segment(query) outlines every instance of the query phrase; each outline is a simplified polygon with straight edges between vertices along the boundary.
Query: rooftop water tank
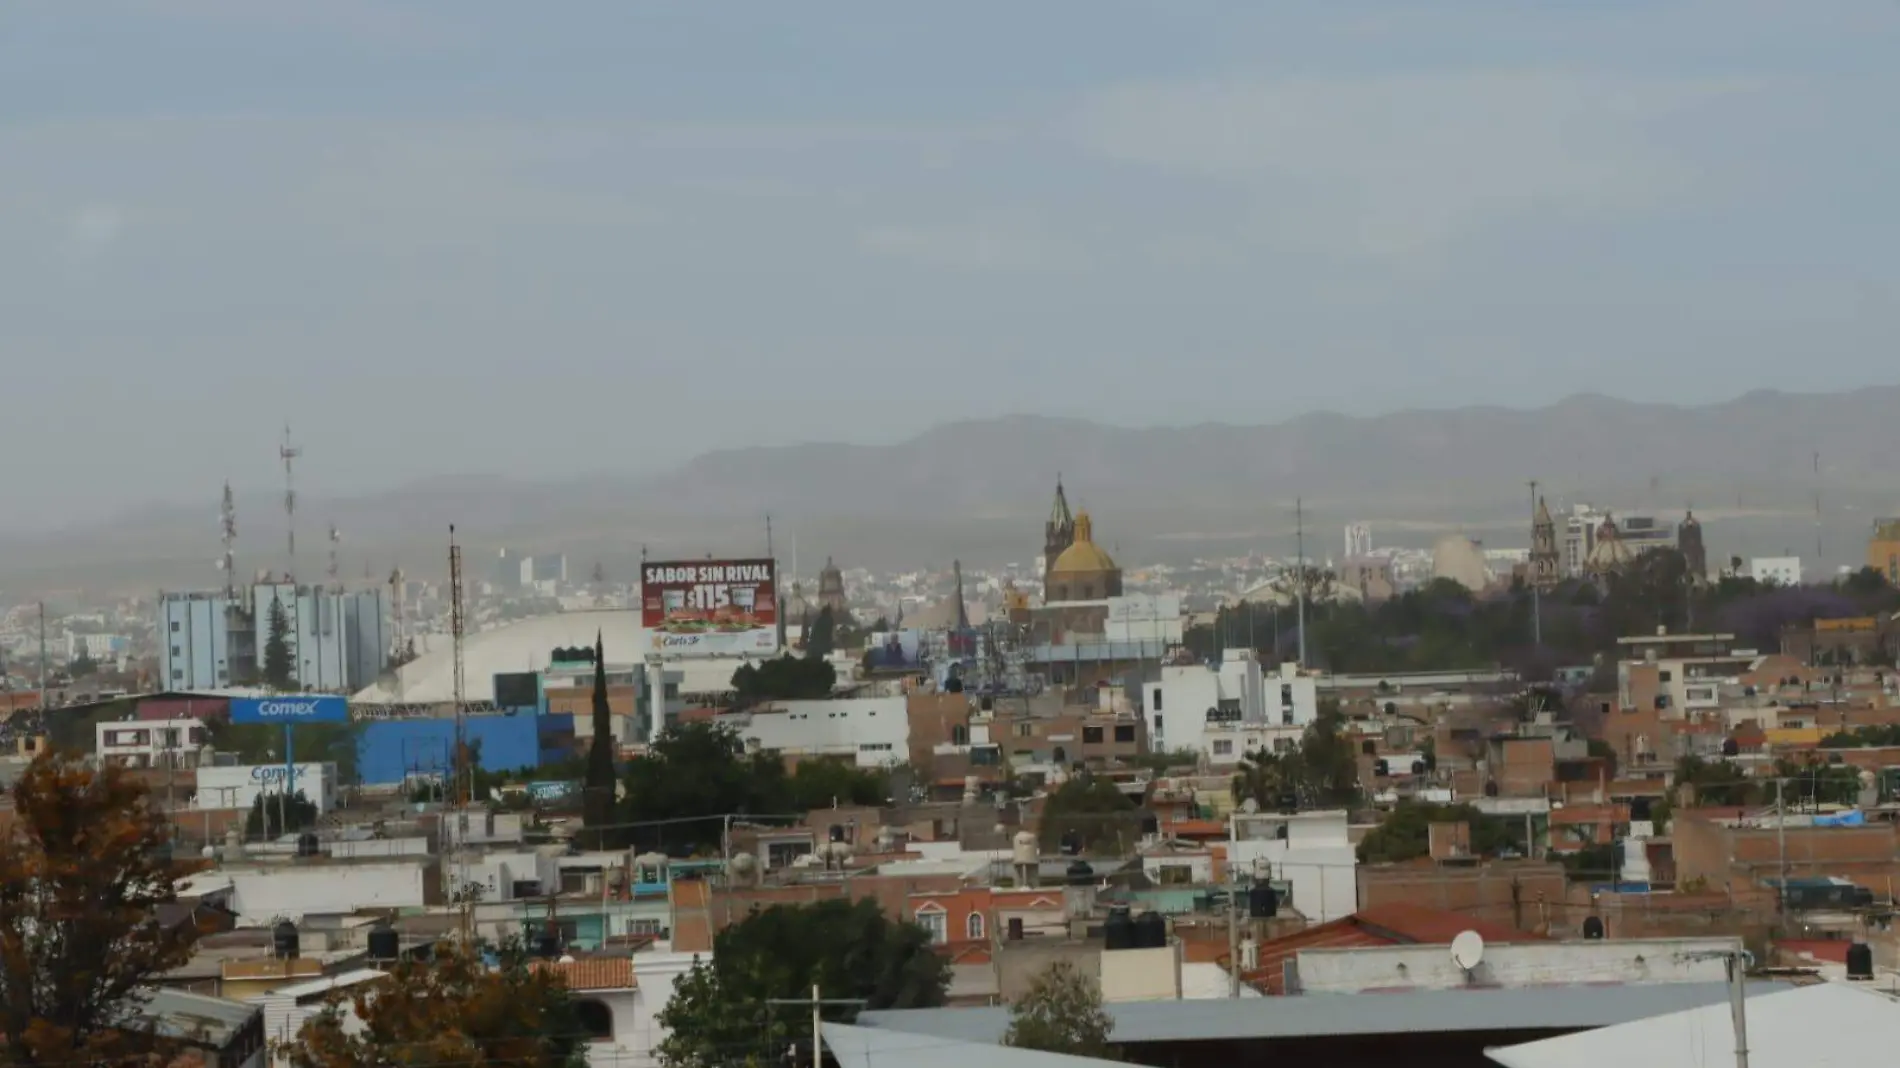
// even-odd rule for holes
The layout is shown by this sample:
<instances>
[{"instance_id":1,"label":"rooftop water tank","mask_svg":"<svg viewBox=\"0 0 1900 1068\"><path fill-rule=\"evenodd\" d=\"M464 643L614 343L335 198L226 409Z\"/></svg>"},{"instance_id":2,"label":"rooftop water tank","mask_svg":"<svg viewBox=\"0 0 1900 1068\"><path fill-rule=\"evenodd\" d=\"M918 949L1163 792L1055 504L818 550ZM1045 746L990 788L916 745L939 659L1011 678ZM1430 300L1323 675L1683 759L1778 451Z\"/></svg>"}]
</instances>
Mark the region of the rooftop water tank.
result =
<instances>
[{"instance_id":1,"label":"rooftop water tank","mask_svg":"<svg viewBox=\"0 0 1900 1068\"><path fill-rule=\"evenodd\" d=\"M1849 946L1846 956L1846 974L1849 981L1871 981L1874 977L1874 967L1871 947L1865 942L1856 942Z\"/></svg>"},{"instance_id":2,"label":"rooftop water tank","mask_svg":"<svg viewBox=\"0 0 1900 1068\"><path fill-rule=\"evenodd\" d=\"M1603 940L1605 936L1605 928L1603 920L1597 916L1589 916L1583 922L1582 928L1584 940Z\"/></svg>"},{"instance_id":3,"label":"rooftop water tank","mask_svg":"<svg viewBox=\"0 0 1900 1068\"><path fill-rule=\"evenodd\" d=\"M374 925L368 934L368 959L375 962L393 962L400 957L400 936L387 920L381 920Z\"/></svg>"},{"instance_id":4,"label":"rooftop water tank","mask_svg":"<svg viewBox=\"0 0 1900 1068\"><path fill-rule=\"evenodd\" d=\"M1151 910L1144 912L1134 919L1135 948L1151 949L1165 947L1168 943L1167 925L1165 919L1157 912Z\"/></svg>"},{"instance_id":5,"label":"rooftop water tank","mask_svg":"<svg viewBox=\"0 0 1900 1068\"><path fill-rule=\"evenodd\" d=\"M1039 845L1036 835L1032 831L1023 830L1016 833L1012 839L1012 864L1019 866L1028 866L1037 864L1040 858Z\"/></svg>"},{"instance_id":6,"label":"rooftop water tank","mask_svg":"<svg viewBox=\"0 0 1900 1068\"><path fill-rule=\"evenodd\" d=\"M1111 951L1138 948L1138 937L1134 922L1127 907L1123 906L1116 906L1109 911L1104 927L1105 949Z\"/></svg>"},{"instance_id":7,"label":"rooftop water tank","mask_svg":"<svg viewBox=\"0 0 1900 1068\"><path fill-rule=\"evenodd\" d=\"M321 851L320 840L314 832L306 831L298 835L296 844L297 856L305 858L318 856Z\"/></svg>"},{"instance_id":8,"label":"rooftop water tank","mask_svg":"<svg viewBox=\"0 0 1900 1068\"><path fill-rule=\"evenodd\" d=\"M1069 885L1080 886L1092 884L1094 880L1094 868L1084 861L1078 860L1071 863L1066 870L1066 880Z\"/></svg>"},{"instance_id":9,"label":"rooftop water tank","mask_svg":"<svg viewBox=\"0 0 1900 1068\"><path fill-rule=\"evenodd\" d=\"M1261 919L1276 917L1279 904L1279 893L1267 882L1256 882L1248 889L1248 909L1250 918Z\"/></svg>"},{"instance_id":10,"label":"rooftop water tank","mask_svg":"<svg viewBox=\"0 0 1900 1068\"><path fill-rule=\"evenodd\" d=\"M273 956L279 959L297 959L300 955L300 937L296 925L288 919L283 919L274 925L272 930Z\"/></svg>"}]
</instances>

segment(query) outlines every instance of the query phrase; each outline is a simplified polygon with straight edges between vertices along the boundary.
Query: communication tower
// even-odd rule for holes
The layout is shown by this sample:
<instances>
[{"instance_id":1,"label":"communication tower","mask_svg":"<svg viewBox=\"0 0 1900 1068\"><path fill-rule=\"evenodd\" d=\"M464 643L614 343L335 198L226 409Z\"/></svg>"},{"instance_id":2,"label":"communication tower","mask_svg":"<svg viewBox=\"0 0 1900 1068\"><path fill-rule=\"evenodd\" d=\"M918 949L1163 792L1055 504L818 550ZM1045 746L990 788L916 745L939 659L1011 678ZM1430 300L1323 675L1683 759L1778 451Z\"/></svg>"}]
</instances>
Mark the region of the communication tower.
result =
<instances>
[{"instance_id":1,"label":"communication tower","mask_svg":"<svg viewBox=\"0 0 1900 1068\"><path fill-rule=\"evenodd\" d=\"M287 577L291 582L295 583L296 538L295 519L296 494L294 488L293 462L301 455L301 449L292 444L290 427L286 423L279 451L284 470L285 485L284 504L287 526L287 542L289 558Z\"/></svg>"},{"instance_id":2,"label":"communication tower","mask_svg":"<svg viewBox=\"0 0 1900 1068\"><path fill-rule=\"evenodd\" d=\"M340 579L340 565L339 558L341 535L337 527L333 523L328 529L328 557L327 574L328 582L333 592L341 593L343 588Z\"/></svg>"},{"instance_id":3,"label":"communication tower","mask_svg":"<svg viewBox=\"0 0 1900 1068\"><path fill-rule=\"evenodd\" d=\"M226 600L228 604L236 602L235 545L237 530L234 497L232 487L227 479L223 487L221 514L221 532L223 551L219 566L224 575Z\"/></svg>"}]
</instances>

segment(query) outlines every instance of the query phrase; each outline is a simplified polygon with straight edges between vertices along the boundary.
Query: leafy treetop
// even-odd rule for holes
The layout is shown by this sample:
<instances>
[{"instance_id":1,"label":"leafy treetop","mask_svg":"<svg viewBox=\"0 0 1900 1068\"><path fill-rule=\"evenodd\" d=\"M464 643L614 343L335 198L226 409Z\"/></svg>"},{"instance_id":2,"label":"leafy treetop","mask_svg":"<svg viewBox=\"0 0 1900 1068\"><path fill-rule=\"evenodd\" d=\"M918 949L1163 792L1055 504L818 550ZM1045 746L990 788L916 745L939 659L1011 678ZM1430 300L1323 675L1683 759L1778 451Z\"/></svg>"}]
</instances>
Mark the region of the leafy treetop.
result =
<instances>
[{"instance_id":1,"label":"leafy treetop","mask_svg":"<svg viewBox=\"0 0 1900 1068\"><path fill-rule=\"evenodd\" d=\"M1010 1022L1004 1038L1005 1045L1044 1052L1100 1059L1120 1059L1119 1051L1109 1043L1112 1021L1104 1009L1099 984L1068 959L1058 959L1036 976L1027 992L1010 1007Z\"/></svg>"}]
</instances>

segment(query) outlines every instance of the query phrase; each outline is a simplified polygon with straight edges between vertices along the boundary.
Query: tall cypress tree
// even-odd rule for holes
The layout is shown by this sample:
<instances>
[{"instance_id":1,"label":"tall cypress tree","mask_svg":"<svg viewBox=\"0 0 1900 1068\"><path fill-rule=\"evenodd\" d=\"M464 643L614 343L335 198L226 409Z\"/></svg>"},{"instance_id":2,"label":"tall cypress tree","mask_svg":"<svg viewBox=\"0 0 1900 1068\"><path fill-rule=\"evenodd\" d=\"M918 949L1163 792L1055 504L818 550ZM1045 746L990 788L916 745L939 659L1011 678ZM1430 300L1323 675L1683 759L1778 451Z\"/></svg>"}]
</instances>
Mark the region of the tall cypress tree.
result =
<instances>
[{"instance_id":1,"label":"tall cypress tree","mask_svg":"<svg viewBox=\"0 0 1900 1068\"><path fill-rule=\"evenodd\" d=\"M286 692L296 687L294 662L288 640L289 620L281 600L273 596L267 619L267 634L263 657L262 673L265 686L273 691Z\"/></svg>"},{"instance_id":2,"label":"tall cypress tree","mask_svg":"<svg viewBox=\"0 0 1900 1068\"><path fill-rule=\"evenodd\" d=\"M592 705L592 736L584 785L584 826L590 846L596 849L618 848L623 835L609 826L614 823L616 794L614 781L615 753L611 715L608 704L603 638L597 631L594 687Z\"/></svg>"}]
</instances>

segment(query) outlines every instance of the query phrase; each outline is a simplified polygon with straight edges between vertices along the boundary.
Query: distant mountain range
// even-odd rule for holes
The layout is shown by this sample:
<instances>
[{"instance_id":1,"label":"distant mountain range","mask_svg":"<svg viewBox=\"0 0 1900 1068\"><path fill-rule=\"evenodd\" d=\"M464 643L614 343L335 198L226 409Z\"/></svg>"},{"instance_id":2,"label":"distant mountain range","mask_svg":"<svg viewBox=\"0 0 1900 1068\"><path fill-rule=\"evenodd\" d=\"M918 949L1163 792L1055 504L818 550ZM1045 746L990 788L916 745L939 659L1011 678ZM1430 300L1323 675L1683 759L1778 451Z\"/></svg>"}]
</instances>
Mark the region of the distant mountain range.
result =
<instances>
[{"instance_id":1,"label":"distant mountain range","mask_svg":"<svg viewBox=\"0 0 1900 1068\"><path fill-rule=\"evenodd\" d=\"M1408 411L1366 418L1320 413L1262 426L1204 424L1134 430L1071 419L1019 416L947 424L892 445L819 444L712 451L662 475L544 483L459 476L356 497L305 501L303 575L322 571L321 526L333 521L346 530L345 577L384 576L395 562L417 577L442 573L448 524L456 522L473 559L498 545L567 552L576 573L594 564L628 575L643 543L658 555L764 551L764 516L773 515L778 556L788 559L796 538L802 571L814 573L825 554L866 566L941 565L954 554L976 563L1030 560L1040 549L1040 525L1059 472L1074 503L1097 513L1099 536L1133 562L1291 547L1294 499L1303 498L1314 551L1336 553L1340 523L1369 520L1380 544L1428 544L1438 531L1459 528L1504 544L1524 544L1530 478L1538 479L1554 506L1578 500L1675 517L1692 504L1708 526L1714 554L1813 553L1817 532L1828 559L1854 560L1873 515L1900 509L1900 386L1829 394L1749 393L1722 404L1688 407L1579 395L1537 410L1490 407ZM9 587L145 588L218 583L213 505L196 504L134 515L98 528L0 542L0 582ZM282 534L273 493L242 496L241 567L283 567Z\"/></svg>"}]
</instances>

